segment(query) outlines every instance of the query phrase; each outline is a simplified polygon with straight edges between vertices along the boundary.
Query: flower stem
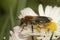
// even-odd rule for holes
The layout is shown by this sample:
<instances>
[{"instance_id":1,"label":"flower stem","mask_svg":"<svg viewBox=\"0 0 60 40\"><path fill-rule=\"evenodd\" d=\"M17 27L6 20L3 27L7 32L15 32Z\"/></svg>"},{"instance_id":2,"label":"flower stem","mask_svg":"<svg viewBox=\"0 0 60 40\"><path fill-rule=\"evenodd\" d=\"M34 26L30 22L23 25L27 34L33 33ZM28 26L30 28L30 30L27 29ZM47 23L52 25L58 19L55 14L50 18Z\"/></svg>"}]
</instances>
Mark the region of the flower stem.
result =
<instances>
[{"instance_id":1,"label":"flower stem","mask_svg":"<svg viewBox=\"0 0 60 40\"><path fill-rule=\"evenodd\" d=\"M53 32L50 38L50 40L52 40L52 39L54 32Z\"/></svg>"}]
</instances>

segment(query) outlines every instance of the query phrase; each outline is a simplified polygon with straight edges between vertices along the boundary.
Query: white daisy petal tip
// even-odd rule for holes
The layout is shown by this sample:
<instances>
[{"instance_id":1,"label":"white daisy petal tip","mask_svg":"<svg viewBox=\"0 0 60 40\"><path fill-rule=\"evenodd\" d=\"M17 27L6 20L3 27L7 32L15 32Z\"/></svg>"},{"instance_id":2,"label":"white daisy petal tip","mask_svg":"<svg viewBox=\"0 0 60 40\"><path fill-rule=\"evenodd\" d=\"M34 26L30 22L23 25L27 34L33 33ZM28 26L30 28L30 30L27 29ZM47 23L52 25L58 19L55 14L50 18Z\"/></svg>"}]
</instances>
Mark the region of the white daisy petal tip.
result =
<instances>
[{"instance_id":1,"label":"white daisy petal tip","mask_svg":"<svg viewBox=\"0 0 60 40\"><path fill-rule=\"evenodd\" d=\"M20 11L22 16L22 17L29 16L38 16L32 9L28 7L29 8L26 8Z\"/></svg>"},{"instance_id":2,"label":"white daisy petal tip","mask_svg":"<svg viewBox=\"0 0 60 40\"><path fill-rule=\"evenodd\" d=\"M41 3L38 7L39 14L40 16L44 16L44 12L42 4Z\"/></svg>"},{"instance_id":3,"label":"white daisy petal tip","mask_svg":"<svg viewBox=\"0 0 60 40\"><path fill-rule=\"evenodd\" d=\"M10 31L10 34L13 35L13 33L14 32Z\"/></svg>"},{"instance_id":4,"label":"white daisy petal tip","mask_svg":"<svg viewBox=\"0 0 60 40\"><path fill-rule=\"evenodd\" d=\"M53 7L52 9L52 6L47 5L45 9L45 16L50 17L51 17Z\"/></svg>"}]
</instances>

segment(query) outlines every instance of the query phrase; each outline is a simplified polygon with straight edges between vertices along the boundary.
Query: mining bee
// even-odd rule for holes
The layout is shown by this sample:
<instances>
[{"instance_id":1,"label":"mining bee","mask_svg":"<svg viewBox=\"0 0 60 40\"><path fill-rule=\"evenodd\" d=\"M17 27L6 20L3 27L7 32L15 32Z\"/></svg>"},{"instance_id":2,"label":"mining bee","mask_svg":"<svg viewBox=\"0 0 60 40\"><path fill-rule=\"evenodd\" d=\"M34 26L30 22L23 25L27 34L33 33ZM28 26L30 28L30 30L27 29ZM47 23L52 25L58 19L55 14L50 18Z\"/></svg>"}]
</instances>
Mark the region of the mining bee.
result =
<instances>
[{"instance_id":1,"label":"mining bee","mask_svg":"<svg viewBox=\"0 0 60 40\"><path fill-rule=\"evenodd\" d=\"M36 24L41 25L45 25L50 24L48 23L52 20L48 17L42 16L25 16L23 19L22 17L20 21L20 25L22 28L21 32L22 30L23 32L24 27L28 25L29 24L30 24L32 28L32 33L33 31L33 25L38 25Z\"/></svg>"}]
</instances>

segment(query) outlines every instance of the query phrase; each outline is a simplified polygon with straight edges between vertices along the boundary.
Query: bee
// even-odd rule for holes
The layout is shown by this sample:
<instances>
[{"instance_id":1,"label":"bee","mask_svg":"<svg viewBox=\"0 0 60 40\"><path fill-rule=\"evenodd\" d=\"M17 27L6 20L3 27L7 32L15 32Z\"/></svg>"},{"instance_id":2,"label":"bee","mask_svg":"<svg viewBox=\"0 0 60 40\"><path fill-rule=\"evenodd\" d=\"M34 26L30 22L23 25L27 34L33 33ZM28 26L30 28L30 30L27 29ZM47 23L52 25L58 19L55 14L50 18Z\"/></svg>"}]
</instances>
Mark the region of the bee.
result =
<instances>
[{"instance_id":1,"label":"bee","mask_svg":"<svg viewBox=\"0 0 60 40\"><path fill-rule=\"evenodd\" d=\"M21 33L23 31L24 27L28 25L29 23L31 25L32 31L33 33L33 25L40 25L41 26L42 25L47 25L51 22L51 18L43 16L26 16L23 18L22 17L20 21L20 25L22 28ZM40 26L38 26L36 26L38 27Z\"/></svg>"}]
</instances>

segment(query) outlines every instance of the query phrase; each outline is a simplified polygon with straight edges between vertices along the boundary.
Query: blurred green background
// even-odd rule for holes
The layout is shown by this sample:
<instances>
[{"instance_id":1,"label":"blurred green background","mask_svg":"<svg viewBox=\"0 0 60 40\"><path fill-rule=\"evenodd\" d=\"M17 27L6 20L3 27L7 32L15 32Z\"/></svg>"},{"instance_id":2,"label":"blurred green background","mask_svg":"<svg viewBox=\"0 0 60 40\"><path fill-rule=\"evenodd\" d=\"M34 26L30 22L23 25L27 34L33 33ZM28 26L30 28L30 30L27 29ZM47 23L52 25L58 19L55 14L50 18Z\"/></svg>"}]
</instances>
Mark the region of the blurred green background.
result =
<instances>
[{"instance_id":1,"label":"blurred green background","mask_svg":"<svg viewBox=\"0 0 60 40\"><path fill-rule=\"evenodd\" d=\"M19 25L19 21L17 17L20 13L20 10L27 7L31 7L34 11L38 13L38 6L39 4L43 4L44 8L45 8L46 5L56 6L60 6L60 0L0 0L0 40L4 40L5 39L3 39L5 35L6 39L5 40L9 40L9 30L11 30L14 26Z\"/></svg>"}]
</instances>

